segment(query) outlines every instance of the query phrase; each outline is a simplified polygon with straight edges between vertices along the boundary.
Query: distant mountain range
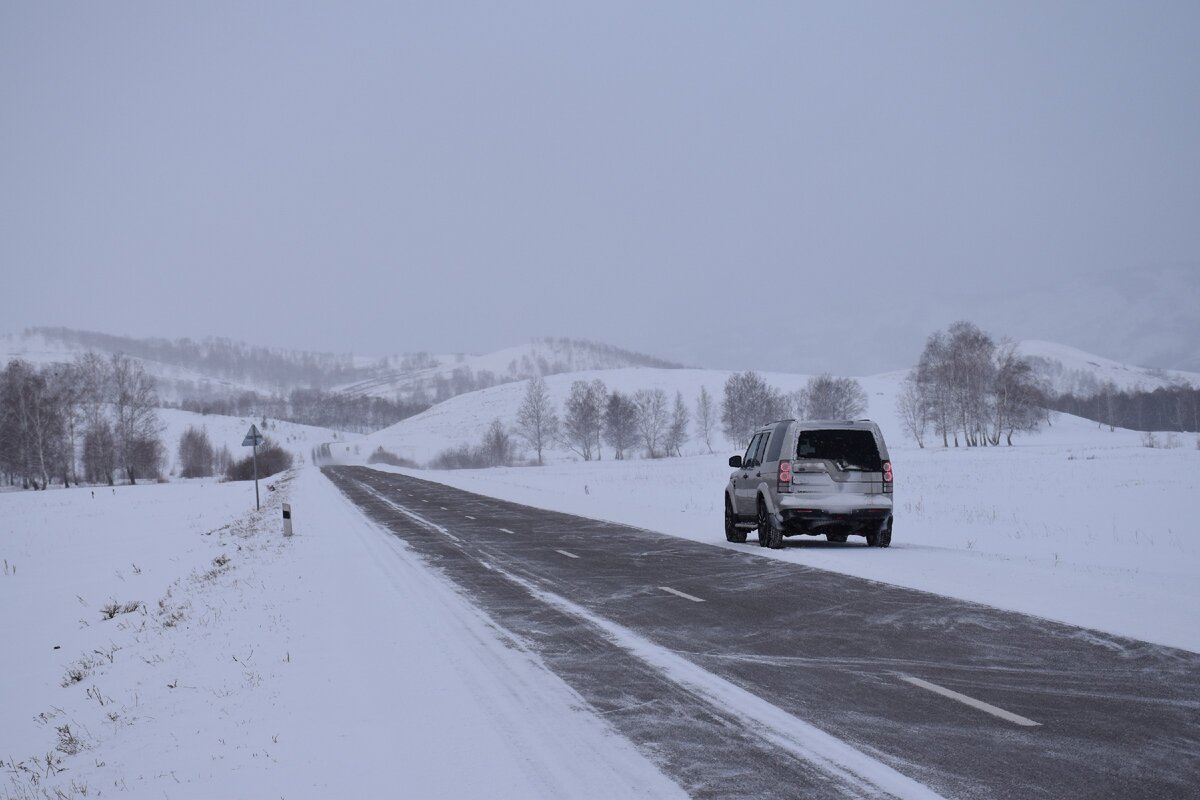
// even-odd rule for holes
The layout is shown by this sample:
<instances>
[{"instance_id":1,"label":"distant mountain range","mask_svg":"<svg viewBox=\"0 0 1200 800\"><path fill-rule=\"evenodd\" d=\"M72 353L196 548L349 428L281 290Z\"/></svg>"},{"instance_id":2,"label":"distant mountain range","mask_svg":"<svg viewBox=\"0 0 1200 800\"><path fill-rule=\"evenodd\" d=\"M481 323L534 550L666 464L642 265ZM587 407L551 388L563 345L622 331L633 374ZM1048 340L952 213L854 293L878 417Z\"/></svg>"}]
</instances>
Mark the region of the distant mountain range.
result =
<instances>
[{"instance_id":1,"label":"distant mountain range","mask_svg":"<svg viewBox=\"0 0 1200 800\"><path fill-rule=\"evenodd\" d=\"M469 391L540 375L629 367L678 368L676 363L596 342L552 337L485 355L408 353L371 357L261 347L221 338L194 339L141 339L98 332L42 327L0 337L0 364L17 357L38 364L69 362L88 350L104 355L122 353L138 360L157 381L160 397L167 402L229 398L245 392L286 395L294 389L315 389L386 398L435 402Z\"/></svg>"},{"instance_id":2,"label":"distant mountain range","mask_svg":"<svg viewBox=\"0 0 1200 800\"><path fill-rule=\"evenodd\" d=\"M246 392L283 396L298 388L342 392L350 395L435 404L462 394L533 377L632 369L679 370L683 365L598 342L563 338L545 338L482 355L405 353L376 357L265 348L225 339L143 339L62 328L36 328L0 337L0 364L17 357L39 364L68 362L88 350L104 354L123 353L141 361L158 382L160 397L167 402L232 398ZM1200 373L1133 366L1060 344L1034 340L1021 342L1018 348L1054 392L1088 396L1110 381L1123 390L1148 390L1182 384L1200 385Z\"/></svg>"}]
</instances>

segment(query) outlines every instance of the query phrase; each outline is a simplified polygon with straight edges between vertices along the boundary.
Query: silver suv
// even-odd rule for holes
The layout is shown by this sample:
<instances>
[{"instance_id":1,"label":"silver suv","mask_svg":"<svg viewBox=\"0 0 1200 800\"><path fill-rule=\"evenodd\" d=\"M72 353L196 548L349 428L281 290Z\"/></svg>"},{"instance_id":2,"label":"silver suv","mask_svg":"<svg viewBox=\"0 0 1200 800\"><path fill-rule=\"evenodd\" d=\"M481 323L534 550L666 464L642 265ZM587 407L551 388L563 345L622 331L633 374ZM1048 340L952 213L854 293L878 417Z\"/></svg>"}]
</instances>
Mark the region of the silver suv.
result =
<instances>
[{"instance_id":1,"label":"silver suv","mask_svg":"<svg viewBox=\"0 0 1200 800\"><path fill-rule=\"evenodd\" d=\"M845 542L850 535L863 535L868 546L885 547L890 546L893 520L893 470L879 425L869 420L837 422L783 420L756 429L744 456L731 456L728 464L735 469L725 490L725 531L728 542L745 543L748 531L757 528L759 545L781 549L784 537L796 535L825 535L830 542Z\"/></svg>"}]
</instances>

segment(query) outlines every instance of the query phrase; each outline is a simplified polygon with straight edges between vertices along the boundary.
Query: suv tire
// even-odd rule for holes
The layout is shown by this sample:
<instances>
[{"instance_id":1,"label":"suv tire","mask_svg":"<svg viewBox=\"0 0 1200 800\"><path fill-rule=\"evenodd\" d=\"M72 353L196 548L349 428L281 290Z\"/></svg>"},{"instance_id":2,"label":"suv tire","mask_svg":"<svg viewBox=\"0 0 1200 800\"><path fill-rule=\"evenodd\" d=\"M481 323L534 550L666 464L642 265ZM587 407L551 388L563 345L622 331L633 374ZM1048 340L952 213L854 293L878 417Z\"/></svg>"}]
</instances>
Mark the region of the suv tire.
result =
<instances>
[{"instance_id":1,"label":"suv tire","mask_svg":"<svg viewBox=\"0 0 1200 800\"><path fill-rule=\"evenodd\" d=\"M736 526L736 520L728 496L725 499L725 533L727 541L734 543L744 543L747 538L747 531Z\"/></svg>"},{"instance_id":2,"label":"suv tire","mask_svg":"<svg viewBox=\"0 0 1200 800\"><path fill-rule=\"evenodd\" d=\"M759 497L757 518L758 524L758 537L760 546L765 546L772 549L779 549L783 547L783 537L782 532L775 524L767 510L765 502L761 496Z\"/></svg>"},{"instance_id":3,"label":"suv tire","mask_svg":"<svg viewBox=\"0 0 1200 800\"><path fill-rule=\"evenodd\" d=\"M892 530L892 523L890 519L887 526L876 532L866 534L866 544L871 547L876 547L885 548L890 546Z\"/></svg>"}]
</instances>

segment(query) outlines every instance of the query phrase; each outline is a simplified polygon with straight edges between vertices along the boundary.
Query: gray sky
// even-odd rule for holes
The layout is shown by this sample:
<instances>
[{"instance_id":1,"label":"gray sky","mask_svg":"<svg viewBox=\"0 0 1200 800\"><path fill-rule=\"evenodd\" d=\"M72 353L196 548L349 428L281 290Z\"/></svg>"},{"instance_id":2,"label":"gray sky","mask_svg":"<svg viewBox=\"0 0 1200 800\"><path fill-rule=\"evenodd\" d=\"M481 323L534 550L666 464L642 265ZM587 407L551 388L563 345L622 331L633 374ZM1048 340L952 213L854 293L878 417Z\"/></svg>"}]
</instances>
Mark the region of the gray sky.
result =
<instances>
[{"instance_id":1,"label":"gray sky","mask_svg":"<svg viewBox=\"0 0 1200 800\"><path fill-rule=\"evenodd\" d=\"M140 336L227 336L270 345L376 354L408 350L485 352L547 334L592 338L697 365L861 374L910 365L928 333L958 318L975 319L996 335L1054 339L1113 357L1173 367L1200 355L1200 14L1199 3L606 3L280 3L3 3L0 11L0 333L35 325L65 325ZM1133 277L1147 297L1115 327Z\"/></svg>"}]
</instances>

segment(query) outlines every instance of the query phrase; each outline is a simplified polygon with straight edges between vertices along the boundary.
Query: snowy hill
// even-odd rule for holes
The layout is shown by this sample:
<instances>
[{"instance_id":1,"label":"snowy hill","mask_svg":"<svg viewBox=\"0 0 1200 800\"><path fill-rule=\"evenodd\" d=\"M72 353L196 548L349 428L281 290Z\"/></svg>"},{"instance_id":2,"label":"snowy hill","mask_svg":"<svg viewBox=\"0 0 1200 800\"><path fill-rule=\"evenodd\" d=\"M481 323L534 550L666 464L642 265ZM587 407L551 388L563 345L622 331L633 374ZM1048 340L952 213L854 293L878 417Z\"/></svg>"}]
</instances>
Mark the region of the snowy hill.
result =
<instances>
[{"instance_id":1,"label":"snowy hill","mask_svg":"<svg viewBox=\"0 0 1200 800\"><path fill-rule=\"evenodd\" d=\"M1028 340L1018 343L1018 352L1032 363L1037 372L1054 392L1060 394L1072 393L1078 396L1089 396L1095 393L1103 383L1112 382L1121 391L1152 391L1157 388L1183 384L1200 385L1200 373L1157 369L1133 366L1089 353L1069 346L1037 340Z\"/></svg>"},{"instance_id":2,"label":"snowy hill","mask_svg":"<svg viewBox=\"0 0 1200 800\"><path fill-rule=\"evenodd\" d=\"M141 357L130 356L142 364L148 374L155 378L160 398L164 401L176 402L185 397L207 398L217 396L232 396L248 391L268 391L267 387L251 381L226 379L189 368ZM12 359L22 359L38 366L73 362L77 357L91 350L107 356L119 351L94 348L48 336L38 332L27 332L23 334L10 334L0 337L0 363L6 363Z\"/></svg>"},{"instance_id":3,"label":"snowy hill","mask_svg":"<svg viewBox=\"0 0 1200 800\"><path fill-rule=\"evenodd\" d=\"M319 388L359 396L437 402L462 393L540 375L634 367L675 368L681 365L598 342L560 338L537 339L529 343L481 355L454 354L400 353L381 357L271 349L223 339L188 340L143 339L62 328L32 328L18 334L0 335L0 365L16 357L38 365L71 362L89 350L107 357L120 352L139 362L157 382L160 398L165 402L230 398L248 391L266 395L287 395L291 390Z\"/></svg>"},{"instance_id":4,"label":"snowy hill","mask_svg":"<svg viewBox=\"0 0 1200 800\"><path fill-rule=\"evenodd\" d=\"M143 339L62 328L33 328L18 334L0 336L0 364L17 357L38 365L70 362L89 350L106 357L121 353L142 364L148 374L156 378L160 399L175 403L184 398L196 400L230 397L246 392L266 394L286 393L293 388L329 385L370 371L351 356L269 349L223 339L190 340Z\"/></svg>"},{"instance_id":5,"label":"snowy hill","mask_svg":"<svg viewBox=\"0 0 1200 800\"><path fill-rule=\"evenodd\" d=\"M364 438L360 443L361 456L379 447L422 464L444 451L464 444L477 445L494 418L513 429L528 382L523 380L454 396L417 415ZM1056 391L1082 391L1111 380L1121 389L1147 389L1187 382L1200 387L1200 374L1154 370L1123 364L1066 346L1047 342L1029 341L1018 343L1019 352L1033 361L1037 370ZM738 447L726 441L719 428L720 405L724 384L733 372L726 370L623 368L556 374L544 378L551 398L560 413L574 381L602 380L608 389L630 394L639 389L663 389L672 403L678 390L693 415L701 387L706 387L714 402L716 421L711 441L714 449L721 452ZM891 447L915 447L904 435L895 411L895 400L907 373L906 369L858 379L867 393L868 407L864 415L879 422ZM1067 445L1084 444L1097 425L1065 414L1042 432L1018 437L1029 443ZM811 376L786 373L760 373L768 383L786 394L802 388ZM708 451L697 435L693 421L683 453L700 454ZM549 453L550 460L571 460L576 456L557 445ZM1141 435L1126 431L1132 444ZM340 455L355 460L352 452Z\"/></svg>"},{"instance_id":6,"label":"snowy hill","mask_svg":"<svg viewBox=\"0 0 1200 800\"><path fill-rule=\"evenodd\" d=\"M506 426L513 427L529 381L519 381L457 396L438 404L421 414L365 437L360 444L364 454L380 446L405 458L424 463L446 449L464 444L476 445L493 420L499 418ZM731 372L718 370L625 368L571 373L547 376L545 380L551 399L560 413L574 381L602 380L609 391L616 390L629 394L641 389L663 389L672 403L676 391L681 391L690 411L694 409L701 387L706 387L717 404L724 384ZM803 386L809 376L766 373L764 378L781 390L792 391ZM550 459L569 459L572 455L559 447L550 452ZM685 448L685 452L700 452L703 444L693 438ZM716 430L712 446L725 448L724 437Z\"/></svg>"},{"instance_id":7,"label":"snowy hill","mask_svg":"<svg viewBox=\"0 0 1200 800\"><path fill-rule=\"evenodd\" d=\"M338 390L353 394L393 398L400 396L409 399L418 396L436 402L467 392L533 377L576 372L641 367L674 369L680 365L650 356L595 342L562 338L547 338L481 355L434 355L422 353L391 356L383 361L387 366L376 375L340 386Z\"/></svg>"}]
</instances>

